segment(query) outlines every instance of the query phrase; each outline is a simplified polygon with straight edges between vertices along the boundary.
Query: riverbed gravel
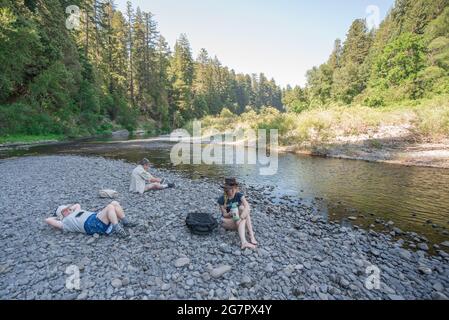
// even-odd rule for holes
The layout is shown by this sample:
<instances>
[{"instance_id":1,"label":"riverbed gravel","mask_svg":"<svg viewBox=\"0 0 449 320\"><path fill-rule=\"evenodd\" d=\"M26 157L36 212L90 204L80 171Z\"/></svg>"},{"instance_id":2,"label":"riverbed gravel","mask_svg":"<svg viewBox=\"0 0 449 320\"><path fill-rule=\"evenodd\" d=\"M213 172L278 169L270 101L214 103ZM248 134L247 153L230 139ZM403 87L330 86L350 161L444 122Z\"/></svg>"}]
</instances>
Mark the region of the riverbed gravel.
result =
<instances>
[{"instance_id":1,"label":"riverbed gravel","mask_svg":"<svg viewBox=\"0 0 449 320\"><path fill-rule=\"evenodd\" d=\"M0 299L292 299L346 300L351 299L446 299L449 295L449 258L447 254L430 255L425 245L420 245L415 252L401 246L404 242L387 234L325 222L310 203L303 203L287 197L280 202L271 201L269 186L245 186L245 191L252 207L253 222L259 244L257 250L240 250L237 233L219 229L207 236L192 235L185 226L185 217L189 211L211 212L219 219L216 200L222 193L219 184L206 178L192 180L175 171L152 169L153 174L174 181L177 188L140 195L128 193L129 177L134 165L123 161L97 157L69 156L14 157L0 161L0 236L2 247L0 258ZM111 200L98 198L99 189L115 189L119 194L117 200L122 204L128 217L139 225L129 230L132 236L128 239L105 236L63 233L47 226L43 220L52 214L58 205L68 203L80 203L84 209L94 210L104 206ZM70 289L74 269L80 271L80 289Z\"/></svg>"}]
</instances>

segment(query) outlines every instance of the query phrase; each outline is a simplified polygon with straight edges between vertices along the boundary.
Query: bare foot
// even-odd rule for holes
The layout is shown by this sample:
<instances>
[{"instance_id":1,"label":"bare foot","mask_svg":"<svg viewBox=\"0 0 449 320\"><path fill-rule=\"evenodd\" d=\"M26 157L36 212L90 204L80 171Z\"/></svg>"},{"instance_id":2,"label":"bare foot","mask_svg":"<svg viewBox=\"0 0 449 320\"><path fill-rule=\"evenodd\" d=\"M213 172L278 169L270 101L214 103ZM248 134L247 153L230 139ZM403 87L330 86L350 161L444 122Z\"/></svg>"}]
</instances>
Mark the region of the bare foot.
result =
<instances>
[{"instance_id":1,"label":"bare foot","mask_svg":"<svg viewBox=\"0 0 449 320\"><path fill-rule=\"evenodd\" d=\"M253 237L250 242L252 244L256 246L258 245L258 244L257 240Z\"/></svg>"},{"instance_id":2,"label":"bare foot","mask_svg":"<svg viewBox=\"0 0 449 320\"><path fill-rule=\"evenodd\" d=\"M243 243L241 247L242 251L244 249L254 249L257 247L253 244L248 242L244 243Z\"/></svg>"}]
</instances>

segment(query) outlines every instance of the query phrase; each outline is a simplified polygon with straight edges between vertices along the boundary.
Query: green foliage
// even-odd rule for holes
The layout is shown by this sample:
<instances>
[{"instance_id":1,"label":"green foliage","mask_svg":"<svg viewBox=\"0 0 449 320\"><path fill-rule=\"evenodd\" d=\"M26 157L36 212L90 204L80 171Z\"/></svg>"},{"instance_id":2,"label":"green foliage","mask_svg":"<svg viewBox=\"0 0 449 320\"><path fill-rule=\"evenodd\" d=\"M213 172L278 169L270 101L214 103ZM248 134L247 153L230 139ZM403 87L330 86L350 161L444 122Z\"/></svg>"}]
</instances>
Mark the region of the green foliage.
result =
<instances>
[{"instance_id":1,"label":"green foliage","mask_svg":"<svg viewBox=\"0 0 449 320\"><path fill-rule=\"evenodd\" d=\"M223 108L220 114L220 117L225 118L230 118L234 117L234 115L229 109L225 108Z\"/></svg>"},{"instance_id":2,"label":"green foliage","mask_svg":"<svg viewBox=\"0 0 449 320\"><path fill-rule=\"evenodd\" d=\"M417 75L425 66L426 48L422 36L417 35L410 33L405 33L387 46L375 62L373 70L374 86L378 86L383 89L387 89L388 87L401 85L405 82L416 79Z\"/></svg>"},{"instance_id":3,"label":"green foliage","mask_svg":"<svg viewBox=\"0 0 449 320\"><path fill-rule=\"evenodd\" d=\"M283 97L282 101L285 106L289 112L300 113L304 111L309 107L308 102L308 98L306 90L303 89L297 86L293 89L289 87L283 92Z\"/></svg>"},{"instance_id":4,"label":"green foliage","mask_svg":"<svg viewBox=\"0 0 449 320\"><path fill-rule=\"evenodd\" d=\"M180 35L173 52L160 32L152 14L133 7L129 2L125 13L118 11L113 1L77 0L73 2L82 8L80 29L69 31L65 26L67 1L0 1L0 134L64 134L70 136L87 135L110 131L118 125L132 131L141 123L148 123L151 132L166 132L189 123L194 119L205 117L205 121L222 129L235 126L238 118L254 127L276 127L289 139L311 139L315 134L324 139L330 129L327 115L336 118L335 114L323 111L334 105L347 104L362 104L374 109L372 114L401 101L416 105L419 98L431 98L449 92L449 0L398 0L378 30L368 30L364 20L358 19L352 23L343 42L337 39L328 60L307 72L307 84L304 88L298 87L281 90L274 79L268 79L265 74L237 74L203 49L195 61L186 35Z\"/></svg>"},{"instance_id":5,"label":"green foliage","mask_svg":"<svg viewBox=\"0 0 449 320\"><path fill-rule=\"evenodd\" d=\"M12 7L1 7L0 10L0 101L4 101L12 95L15 95L27 74L26 66L30 64L33 60L33 51L38 49L40 45L38 33L35 28L32 22L26 19L26 16L15 13Z\"/></svg>"},{"instance_id":6,"label":"green foliage","mask_svg":"<svg viewBox=\"0 0 449 320\"><path fill-rule=\"evenodd\" d=\"M4 105L0 105L0 113L3 117L0 117L0 136L12 134L33 135L44 135L54 133L63 133L55 121L48 113L43 112L39 112L30 106L20 103L13 103L15 104Z\"/></svg>"},{"instance_id":7,"label":"green foliage","mask_svg":"<svg viewBox=\"0 0 449 320\"><path fill-rule=\"evenodd\" d=\"M65 136L61 135L52 134L44 135L25 135L16 134L12 135L8 135L2 136L0 138L0 144L10 144L27 143L31 143L47 141L56 141L63 140Z\"/></svg>"},{"instance_id":8,"label":"green foliage","mask_svg":"<svg viewBox=\"0 0 449 320\"><path fill-rule=\"evenodd\" d=\"M10 119L11 123L2 127L2 134L11 133L63 133L69 136L89 135L111 131L116 123L132 131L140 123L151 123L150 131L167 132L191 119L200 118L210 113L219 114L226 106L231 112L242 113L248 104L258 108L264 105L273 105L282 110L281 91L273 80L268 80L262 73L257 77L235 73L222 65L217 58L210 58L204 49L197 62L192 59L192 52L187 36L181 35L176 44L173 53L164 38L157 29L157 24L152 14L133 7L129 2L124 13L118 11L113 1L77 0L72 3L57 0L39 1L14 1L0 0L0 103L2 107L1 119ZM69 4L76 4L81 8L79 29L69 31L65 26L66 14L64 9ZM19 115L9 112L16 109L23 105L24 113Z\"/></svg>"},{"instance_id":9,"label":"green foliage","mask_svg":"<svg viewBox=\"0 0 449 320\"><path fill-rule=\"evenodd\" d=\"M304 90L305 94L293 96L290 90L284 91L284 103L290 111L296 112L340 103L349 104L364 104L371 107L387 106L405 100L429 97L448 92L449 84L449 0L428 1L424 0L397 0L394 7L381 24L379 29L371 31L367 29L365 21L358 18L353 22L342 45L340 39L336 40L333 51L327 62L308 71L307 76L307 84Z\"/></svg>"}]
</instances>

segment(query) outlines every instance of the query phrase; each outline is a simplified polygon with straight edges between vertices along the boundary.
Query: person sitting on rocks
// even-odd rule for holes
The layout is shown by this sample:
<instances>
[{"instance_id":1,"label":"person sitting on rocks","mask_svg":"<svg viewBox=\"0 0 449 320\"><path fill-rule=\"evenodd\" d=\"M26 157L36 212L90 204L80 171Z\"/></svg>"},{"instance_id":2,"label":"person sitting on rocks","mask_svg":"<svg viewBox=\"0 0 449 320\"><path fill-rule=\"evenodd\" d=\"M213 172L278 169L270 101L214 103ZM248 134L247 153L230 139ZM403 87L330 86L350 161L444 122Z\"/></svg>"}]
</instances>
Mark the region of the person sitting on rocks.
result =
<instances>
[{"instance_id":1,"label":"person sitting on rocks","mask_svg":"<svg viewBox=\"0 0 449 320\"><path fill-rule=\"evenodd\" d=\"M224 193L217 201L222 215L222 223L224 228L228 230L237 230L241 241L241 248L243 249L247 248L251 249L255 249L256 245L258 244L255 238L250 213L250 206L243 193L239 192L239 185L235 178L225 178ZM250 238L250 242L247 241L246 236L246 232L248 232Z\"/></svg>"},{"instance_id":2,"label":"person sitting on rocks","mask_svg":"<svg viewBox=\"0 0 449 320\"><path fill-rule=\"evenodd\" d=\"M148 171L150 166L150 162L147 158L142 159L139 164L133 171L131 177L131 182L129 190L130 192L143 194L145 192L152 190L160 190L168 188L173 188L174 184L170 183L166 184L165 179L161 179L153 177Z\"/></svg>"},{"instance_id":3,"label":"person sitting on rocks","mask_svg":"<svg viewBox=\"0 0 449 320\"><path fill-rule=\"evenodd\" d=\"M129 235L122 226L129 227L135 226L125 216L124 211L119 202L113 201L102 210L98 212L94 212L82 210L80 204L68 205L63 205L58 207L55 212L55 217L46 218L46 223L65 232L78 232L90 235L96 234L105 235L114 234L122 238L128 237Z\"/></svg>"}]
</instances>

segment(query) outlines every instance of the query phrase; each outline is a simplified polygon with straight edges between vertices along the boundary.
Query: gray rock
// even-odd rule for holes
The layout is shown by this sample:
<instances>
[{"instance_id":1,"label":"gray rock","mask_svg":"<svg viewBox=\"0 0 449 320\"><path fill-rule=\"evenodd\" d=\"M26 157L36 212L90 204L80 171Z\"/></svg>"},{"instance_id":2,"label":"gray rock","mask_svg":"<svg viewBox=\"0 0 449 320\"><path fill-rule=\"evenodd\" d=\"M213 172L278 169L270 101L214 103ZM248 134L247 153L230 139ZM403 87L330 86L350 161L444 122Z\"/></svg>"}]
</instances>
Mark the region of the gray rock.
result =
<instances>
[{"instance_id":1,"label":"gray rock","mask_svg":"<svg viewBox=\"0 0 449 320\"><path fill-rule=\"evenodd\" d=\"M449 241L445 241L443 242L439 245L446 247L448 247L449 249Z\"/></svg>"},{"instance_id":2,"label":"gray rock","mask_svg":"<svg viewBox=\"0 0 449 320\"><path fill-rule=\"evenodd\" d=\"M88 292L86 291L82 291L81 294L78 295L76 299L79 300L83 300L87 299L88 295Z\"/></svg>"},{"instance_id":3,"label":"gray rock","mask_svg":"<svg viewBox=\"0 0 449 320\"><path fill-rule=\"evenodd\" d=\"M209 272L204 272L206 273L203 273L201 277L202 277L203 281L207 281L206 282L210 280L211 278L211 276Z\"/></svg>"},{"instance_id":4,"label":"gray rock","mask_svg":"<svg viewBox=\"0 0 449 320\"><path fill-rule=\"evenodd\" d=\"M180 268L186 266L190 264L190 260L189 258L181 257L183 258L178 258L175 262L174 264L176 268Z\"/></svg>"},{"instance_id":5,"label":"gray rock","mask_svg":"<svg viewBox=\"0 0 449 320\"><path fill-rule=\"evenodd\" d=\"M264 268L265 272L269 273L273 273L274 271L273 265L272 263L268 263L265 268L265 270Z\"/></svg>"},{"instance_id":6,"label":"gray rock","mask_svg":"<svg viewBox=\"0 0 449 320\"><path fill-rule=\"evenodd\" d=\"M218 267L211 270L210 275L214 278L219 278L221 277L228 272L232 270L232 267L228 265L224 265L219 267Z\"/></svg>"},{"instance_id":7,"label":"gray rock","mask_svg":"<svg viewBox=\"0 0 449 320\"><path fill-rule=\"evenodd\" d=\"M432 269L428 268L430 267L424 266L420 266L418 269L420 273L427 275L431 275L432 273Z\"/></svg>"},{"instance_id":8,"label":"gray rock","mask_svg":"<svg viewBox=\"0 0 449 320\"><path fill-rule=\"evenodd\" d=\"M116 278L111 281L111 285L115 288L121 288L123 285L121 280L117 278Z\"/></svg>"},{"instance_id":9,"label":"gray rock","mask_svg":"<svg viewBox=\"0 0 449 320\"><path fill-rule=\"evenodd\" d=\"M347 288L349 287L350 283L349 281L343 278L340 280L340 285L341 283L342 287Z\"/></svg>"},{"instance_id":10,"label":"gray rock","mask_svg":"<svg viewBox=\"0 0 449 320\"><path fill-rule=\"evenodd\" d=\"M170 290L171 286L170 284L166 283L165 283L161 286L161 290L163 291L167 291Z\"/></svg>"},{"instance_id":11,"label":"gray rock","mask_svg":"<svg viewBox=\"0 0 449 320\"><path fill-rule=\"evenodd\" d=\"M134 297L134 293L135 294L133 289L132 288L128 288L126 291L126 296L127 298L131 298Z\"/></svg>"},{"instance_id":12,"label":"gray rock","mask_svg":"<svg viewBox=\"0 0 449 320\"><path fill-rule=\"evenodd\" d=\"M443 300L445 301L449 300L449 298L444 294L440 292L434 292L432 295L432 299L435 300Z\"/></svg>"},{"instance_id":13,"label":"gray rock","mask_svg":"<svg viewBox=\"0 0 449 320\"><path fill-rule=\"evenodd\" d=\"M399 254L401 258L408 260L410 260L412 256L410 252L411 251L409 251L405 249L399 249Z\"/></svg>"},{"instance_id":14,"label":"gray rock","mask_svg":"<svg viewBox=\"0 0 449 320\"><path fill-rule=\"evenodd\" d=\"M129 285L130 282L129 278L125 277L122 279L122 285L125 286Z\"/></svg>"},{"instance_id":15,"label":"gray rock","mask_svg":"<svg viewBox=\"0 0 449 320\"><path fill-rule=\"evenodd\" d=\"M418 245L417 243L417 248L424 251L428 251L429 249L428 245L425 243L419 243Z\"/></svg>"},{"instance_id":16,"label":"gray rock","mask_svg":"<svg viewBox=\"0 0 449 320\"><path fill-rule=\"evenodd\" d=\"M440 283L442 282L437 282L433 284L433 289L439 292L443 292L444 290L444 286Z\"/></svg>"},{"instance_id":17,"label":"gray rock","mask_svg":"<svg viewBox=\"0 0 449 320\"><path fill-rule=\"evenodd\" d=\"M253 285L253 281L252 280L249 276L245 275L244 275L241 280L240 283L241 286L249 288L250 287Z\"/></svg>"},{"instance_id":18,"label":"gray rock","mask_svg":"<svg viewBox=\"0 0 449 320\"><path fill-rule=\"evenodd\" d=\"M327 300L325 301L329 300L329 298L328 294L319 292L318 295L320 300Z\"/></svg>"},{"instance_id":19,"label":"gray rock","mask_svg":"<svg viewBox=\"0 0 449 320\"><path fill-rule=\"evenodd\" d=\"M392 300L405 300L404 297L400 296L401 295L389 294L388 297Z\"/></svg>"}]
</instances>

